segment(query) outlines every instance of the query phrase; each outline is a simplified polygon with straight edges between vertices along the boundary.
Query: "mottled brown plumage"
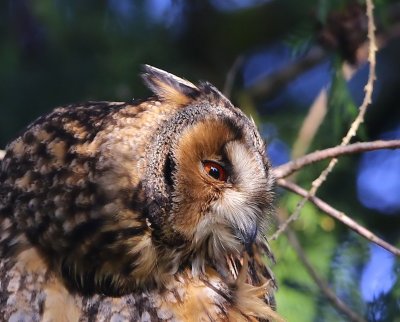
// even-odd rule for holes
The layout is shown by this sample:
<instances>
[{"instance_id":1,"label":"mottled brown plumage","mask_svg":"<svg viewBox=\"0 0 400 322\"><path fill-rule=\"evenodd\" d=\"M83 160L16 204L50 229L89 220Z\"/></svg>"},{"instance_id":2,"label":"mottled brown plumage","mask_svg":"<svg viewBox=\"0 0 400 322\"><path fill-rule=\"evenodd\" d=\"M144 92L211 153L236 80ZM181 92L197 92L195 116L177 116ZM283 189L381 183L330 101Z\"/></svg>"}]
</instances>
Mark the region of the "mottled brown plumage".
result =
<instances>
[{"instance_id":1,"label":"mottled brown plumage","mask_svg":"<svg viewBox=\"0 0 400 322\"><path fill-rule=\"evenodd\" d=\"M142 78L156 96L147 100L130 103L95 102L61 107L35 121L7 147L0 171L0 314L6 320L21 321L198 321L251 321L259 319L279 319L272 309L275 284L265 261L270 255L265 237L272 201L270 165L266 157L264 144L253 123L210 84L202 82L199 86L147 65Z\"/></svg>"}]
</instances>

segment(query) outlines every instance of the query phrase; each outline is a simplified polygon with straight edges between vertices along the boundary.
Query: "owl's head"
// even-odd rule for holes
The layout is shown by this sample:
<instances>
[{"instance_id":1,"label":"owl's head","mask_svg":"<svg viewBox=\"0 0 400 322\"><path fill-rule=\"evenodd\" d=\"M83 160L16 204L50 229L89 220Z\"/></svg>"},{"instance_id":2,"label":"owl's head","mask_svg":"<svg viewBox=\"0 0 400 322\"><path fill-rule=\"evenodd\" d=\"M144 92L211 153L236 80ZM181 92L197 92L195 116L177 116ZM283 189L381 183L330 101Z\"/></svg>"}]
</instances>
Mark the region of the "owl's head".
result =
<instances>
[{"instance_id":1,"label":"owl's head","mask_svg":"<svg viewBox=\"0 0 400 322\"><path fill-rule=\"evenodd\" d=\"M202 271L206 262L211 262L218 266L218 262L227 255L240 255L245 250L251 252L251 245L256 241L264 238L272 205L272 189L273 181L270 164L265 154L265 145L259 134L253 121L249 119L213 86L205 81L197 86L187 81L153 67L145 66L144 81L162 103L176 105L176 110L155 134L147 149L148 161L144 185L146 197L149 202L146 215L153 233L162 245L168 245L190 254L191 258L192 270L197 273Z\"/></svg>"}]
</instances>

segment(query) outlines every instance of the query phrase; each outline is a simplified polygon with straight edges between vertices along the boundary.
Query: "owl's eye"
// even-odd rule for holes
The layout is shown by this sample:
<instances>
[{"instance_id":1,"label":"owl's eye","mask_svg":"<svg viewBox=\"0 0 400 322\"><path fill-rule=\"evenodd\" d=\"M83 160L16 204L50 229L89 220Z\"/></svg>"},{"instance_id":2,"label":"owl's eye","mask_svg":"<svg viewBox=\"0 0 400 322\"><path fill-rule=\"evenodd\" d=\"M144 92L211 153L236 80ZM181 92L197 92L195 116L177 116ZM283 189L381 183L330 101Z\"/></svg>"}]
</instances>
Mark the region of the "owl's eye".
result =
<instances>
[{"instance_id":1,"label":"owl's eye","mask_svg":"<svg viewBox=\"0 0 400 322\"><path fill-rule=\"evenodd\" d=\"M226 181L227 179L227 177L225 169L219 164L215 162L211 161L203 161L203 167L207 174L213 178L220 181Z\"/></svg>"}]
</instances>

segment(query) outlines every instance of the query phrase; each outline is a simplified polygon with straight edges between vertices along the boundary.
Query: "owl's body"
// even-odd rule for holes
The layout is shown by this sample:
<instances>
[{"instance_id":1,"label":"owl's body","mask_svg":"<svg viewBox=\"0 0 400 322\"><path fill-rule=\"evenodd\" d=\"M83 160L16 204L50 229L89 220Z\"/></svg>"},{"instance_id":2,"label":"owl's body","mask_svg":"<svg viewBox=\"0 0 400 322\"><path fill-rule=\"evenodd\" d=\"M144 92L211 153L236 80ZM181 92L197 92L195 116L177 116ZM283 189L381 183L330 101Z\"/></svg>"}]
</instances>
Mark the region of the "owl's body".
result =
<instances>
[{"instance_id":1,"label":"owl's body","mask_svg":"<svg viewBox=\"0 0 400 322\"><path fill-rule=\"evenodd\" d=\"M264 235L272 200L270 166L265 156L265 147L254 125L210 84L204 82L198 86L147 65L144 80L155 94L155 98L131 103L100 102L56 108L53 112L37 120L19 137L9 144L1 164L0 180L0 316L9 321L141 321L239 320L268 319L276 317L272 309L274 282L264 261L266 256L270 256Z\"/></svg>"}]
</instances>

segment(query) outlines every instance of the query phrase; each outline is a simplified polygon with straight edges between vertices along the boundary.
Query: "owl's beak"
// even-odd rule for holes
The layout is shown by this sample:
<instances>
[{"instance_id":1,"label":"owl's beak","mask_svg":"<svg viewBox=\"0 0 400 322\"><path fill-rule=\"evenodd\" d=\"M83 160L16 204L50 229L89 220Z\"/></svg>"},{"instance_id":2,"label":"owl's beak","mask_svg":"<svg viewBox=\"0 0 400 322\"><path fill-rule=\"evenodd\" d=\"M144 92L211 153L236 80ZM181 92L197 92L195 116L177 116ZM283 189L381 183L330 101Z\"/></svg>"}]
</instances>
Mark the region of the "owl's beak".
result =
<instances>
[{"instance_id":1,"label":"owl's beak","mask_svg":"<svg viewBox=\"0 0 400 322\"><path fill-rule=\"evenodd\" d=\"M258 227L257 223L252 223L246 230L240 229L238 229L238 232L239 238L242 242L248 254L251 255L252 253L252 246L254 242L256 239L258 232Z\"/></svg>"}]
</instances>

